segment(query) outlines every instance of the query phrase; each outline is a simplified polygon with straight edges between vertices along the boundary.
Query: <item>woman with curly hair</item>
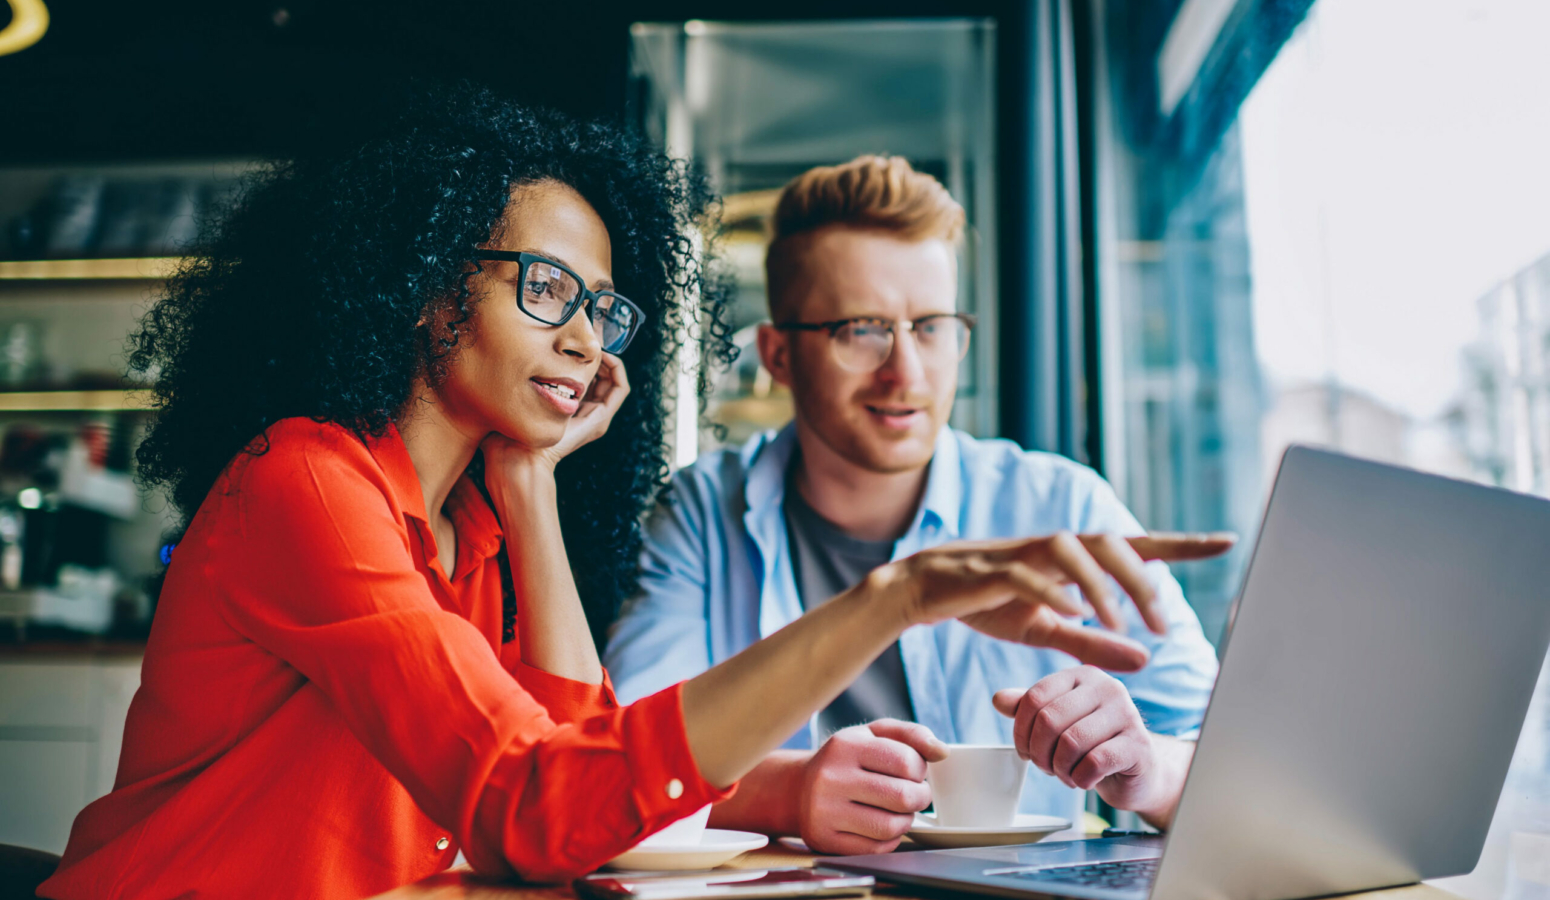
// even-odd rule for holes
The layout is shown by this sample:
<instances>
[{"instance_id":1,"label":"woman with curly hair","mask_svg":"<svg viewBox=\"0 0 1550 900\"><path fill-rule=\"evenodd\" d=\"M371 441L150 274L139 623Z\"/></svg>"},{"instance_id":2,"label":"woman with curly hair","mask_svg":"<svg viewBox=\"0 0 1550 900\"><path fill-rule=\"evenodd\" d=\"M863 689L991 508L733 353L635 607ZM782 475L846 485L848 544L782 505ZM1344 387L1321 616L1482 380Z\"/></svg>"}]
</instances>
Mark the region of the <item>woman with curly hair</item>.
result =
<instances>
[{"instance_id":1,"label":"woman with curly hair","mask_svg":"<svg viewBox=\"0 0 1550 900\"><path fill-rule=\"evenodd\" d=\"M729 794L736 780L830 700L908 626L957 617L1000 637L1059 646L1121 666L1141 664L1136 645L1063 619L1081 606L1058 586L1072 580L1106 603L1104 571L1066 538L940 549L882 568L864 583L714 670L625 708L616 704L584 611L601 627L633 577L638 517L666 474L662 391L685 320L720 322L721 305L688 238L709 199L698 179L614 129L527 111L466 85L426 93L362 143L278 165L256 183L169 287L136 334L131 366L155 379L160 415L138 454L142 478L166 487L189 521L167 571L113 790L79 814L58 873L39 890L42 897L365 897L447 868L460 850L478 871L555 882L593 869L663 826ZM1136 567L1110 565L1123 584L1136 585Z\"/></svg>"}]
</instances>

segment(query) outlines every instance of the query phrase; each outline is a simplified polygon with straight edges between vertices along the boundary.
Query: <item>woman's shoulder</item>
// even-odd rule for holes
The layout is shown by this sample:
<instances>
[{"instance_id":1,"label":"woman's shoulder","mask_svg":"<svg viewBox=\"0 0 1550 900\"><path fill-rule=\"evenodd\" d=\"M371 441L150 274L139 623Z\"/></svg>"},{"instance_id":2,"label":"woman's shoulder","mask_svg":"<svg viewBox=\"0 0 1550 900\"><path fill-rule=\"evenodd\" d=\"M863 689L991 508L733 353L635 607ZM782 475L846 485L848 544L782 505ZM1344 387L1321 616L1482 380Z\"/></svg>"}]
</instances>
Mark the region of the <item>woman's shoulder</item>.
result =
<instances>
[{"instance_id":1,"label":"woman's shoulder","mask_svg":"<svg viewBox=\"0 0 1550 900\"><path fill-rule=\"evenodd\" d=\"M333 421L320 421L307 417L291 417L278 420L268 427L262 437L267 440L270 451L291 452L321 449L337 451L366 450L365 443L352 429Z\"/></svg>"},{"instance_id":2,"label":"woman's shoulder","mask_svg":"<svg viewBox=\"0 0 1550 900\"><path fill-rule=\"evenodd\" d=\"M366 440L349 428L334 422L321 422L305 417L293 417L277 421L251 442L234 461L227 480L253 485L299 488L304 486L300 479L324 489L344 486L337 480L354 474L365 475L370 482L380 481L382 469Z\"/></svg>"},{"instance_id":3,"label":"woman's shoulder","mask_svg":"<svg viewBox=\"0 0 1550 900\"><path fill-rule=\"evenodd\" d=\"M358 541L387 540L395 545L404 538L406 501L405 478L413 478L412 464L395 432L378 439L360 436L346 426L295 417L275 422L231 461L192 519L183 543L204 547L205 554L234 554L247 561L267 550L281 555L294 553L299 542L316 550L337 544L342 530ZM389 439L399 442L384 449L377 445Z\"/></svg>"}]
</instances>

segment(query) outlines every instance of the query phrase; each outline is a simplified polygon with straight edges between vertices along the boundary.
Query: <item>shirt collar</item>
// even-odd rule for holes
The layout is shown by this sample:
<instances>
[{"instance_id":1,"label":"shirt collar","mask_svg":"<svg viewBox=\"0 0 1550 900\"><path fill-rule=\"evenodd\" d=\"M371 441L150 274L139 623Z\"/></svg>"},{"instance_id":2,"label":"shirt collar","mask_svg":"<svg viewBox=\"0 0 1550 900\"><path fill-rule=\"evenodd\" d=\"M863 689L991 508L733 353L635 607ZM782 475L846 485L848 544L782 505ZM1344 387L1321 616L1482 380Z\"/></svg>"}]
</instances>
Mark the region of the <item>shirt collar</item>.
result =
<instances>
[{"instance_id":1,"label":"shirt collar","mask_svg":"<svg viewBox=\"0 0 1550 900\"><path fill-rule=\"evenodd\" d=\"M489 503L472 479L465 473L455 484L448 501L447 510L459 537L459 569L463 570L465 562L486 559L499 551L503 540L503 534L499 520Z\"/></svg>"},{"instance_id":2,"label":"shirt collar","mask_svg":"<svg viewBox=\"0 0 1550 900\"><path fill-rule=\"evenodd\" d=\"M465 561L487 558L499 549L503 537L498 519L472 480L465 474L458 479L449 495L446 510L458 535L458 571L465 571ZM420 482L407 448L396 426L390 423L383 436L367 439L368 448L382 470L404 516L417 521L428 532L428 521Z\"/></svg>"},{"instance_id":3,"label":"shirt collar","mask_svg":"<svg viewBox=\"0 0 1550 900\"><path fill-rule=\"evenodd\" d=\"M912 527L916 529L930 519L950 537L957 537L961 532L961 505L963 490L960 450L952 428L943 426L936 439L921 505ZM759 440L750 442L743 450L743 463L747 472L745 497L749 510L757 515L782 502L784 497L786 471L797 444L795 424L790 423L772 436L767 433Z\"/></svg>"},{"instance_id":4,"label":"shirt collar","mask_svg":"<svg viewBox=\"0 0 1550 900\"><path fill-rule=\"evenodd\" d=\"M963 477L958 440L952 428L944 426L936 438L917 525L932 518L948 538L957 538L961 532Z\"/></svg>"},{"instance_id":5,"label":"shirt collar","mask_svg":"<svg viewBox=\"0 0 1550 900\"><path fill-rule=\"evenodd\" d=\"M423 522L428 522L424 502L424 497L412 459L396 426L390 422L385 432L379 437L367 437L367 447L383 472L403 514Z\"/></svg>"},{"instance_id":6,"label":"shirt collar","mask_svg":"<svg viewBox=\"0 0 1550 900\"><path fill-rule=\"evenodd\" d=\"M742 452L742 461L746 472L745 497L749 510L757 515L782 502L784 495L785 478L790 460L797 447L795 424L790 423L772 436L767 432L745 446Z\"/></svg>"}]
</instances>

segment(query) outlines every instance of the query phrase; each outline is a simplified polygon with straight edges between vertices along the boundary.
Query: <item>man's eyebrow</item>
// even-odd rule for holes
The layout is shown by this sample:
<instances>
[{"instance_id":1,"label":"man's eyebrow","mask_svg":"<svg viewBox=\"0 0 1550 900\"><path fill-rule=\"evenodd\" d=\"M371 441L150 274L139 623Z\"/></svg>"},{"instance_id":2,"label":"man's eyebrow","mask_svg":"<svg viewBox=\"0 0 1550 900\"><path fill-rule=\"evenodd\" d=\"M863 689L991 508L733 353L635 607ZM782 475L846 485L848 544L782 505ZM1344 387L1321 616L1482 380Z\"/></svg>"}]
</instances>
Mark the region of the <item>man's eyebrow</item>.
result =
<instances>
[{"instance_id":1,"label":"man's eyebrow","mask_svg":"<svg viewBox=\"0 0 1550 900\"><path fill-rule=\"evenodd\" d=\"M518 252L528 253L540 256L558 263L574 271L577 267L559 255L539 248L521 248ZM608 279L601 279L593 289L598 291L615 289L614 283Z\"/></svg>"}]
</instances>

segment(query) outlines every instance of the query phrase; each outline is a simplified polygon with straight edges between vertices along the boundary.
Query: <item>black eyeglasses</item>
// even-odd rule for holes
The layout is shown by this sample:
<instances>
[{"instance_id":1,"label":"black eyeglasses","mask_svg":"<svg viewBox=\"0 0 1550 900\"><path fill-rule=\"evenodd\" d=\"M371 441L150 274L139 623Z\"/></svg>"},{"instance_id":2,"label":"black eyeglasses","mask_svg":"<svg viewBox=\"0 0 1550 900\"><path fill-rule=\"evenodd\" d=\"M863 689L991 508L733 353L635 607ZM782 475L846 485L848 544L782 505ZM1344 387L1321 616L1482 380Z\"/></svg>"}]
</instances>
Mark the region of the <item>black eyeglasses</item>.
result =
<instances>
[{"instance_id":1,"label":"black eyeglasses","mask_svg":"<svg viewBox=\"0 0 1550 900\"><path fill-rule=\"evenodd\" d=\"M629 344L644 317L639 307L623 296L609 290L595 292L587 288L581 277L563 265L532 253L481 249L473 254L475 260L520 262L518 301L519 308L531 317L550 326L564 325L584 306L589 306L589 318L605 352L621 353Z\"/></svg>"},{"instance_id":2,"label":"black eyeglasses","mask_svg":"<svg viewBox=\"0 0 1550 900\"><path fill-rule=\"evenodd\" d=\"M843 368L860 373L872 372L882 367L893 351L897 333L901 328L912 333L922 357L932 362L951 365L961 362L967 352L970 333L976 321L975 317L966 313L940 313L903 321L877 317L862 317L814 323L785 323L774 325L778 331L828 331L835 360Z\"/></svg>"}]
</instances>

